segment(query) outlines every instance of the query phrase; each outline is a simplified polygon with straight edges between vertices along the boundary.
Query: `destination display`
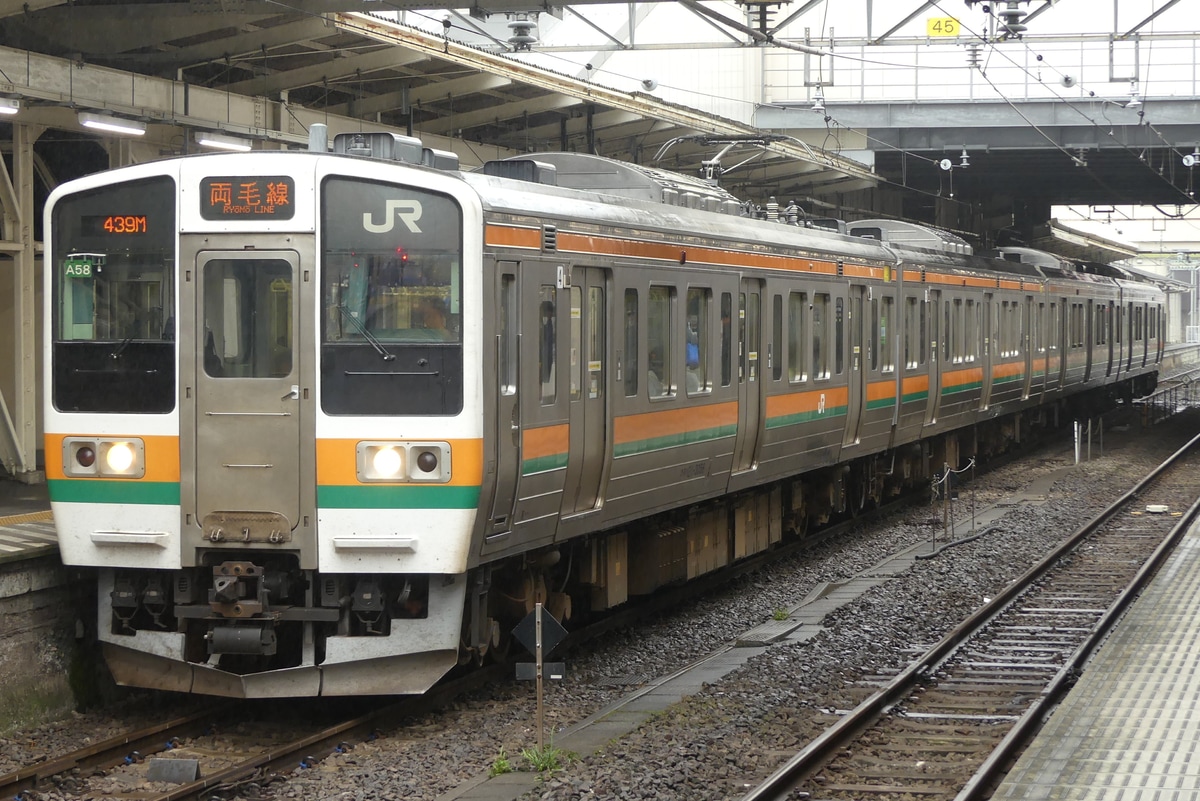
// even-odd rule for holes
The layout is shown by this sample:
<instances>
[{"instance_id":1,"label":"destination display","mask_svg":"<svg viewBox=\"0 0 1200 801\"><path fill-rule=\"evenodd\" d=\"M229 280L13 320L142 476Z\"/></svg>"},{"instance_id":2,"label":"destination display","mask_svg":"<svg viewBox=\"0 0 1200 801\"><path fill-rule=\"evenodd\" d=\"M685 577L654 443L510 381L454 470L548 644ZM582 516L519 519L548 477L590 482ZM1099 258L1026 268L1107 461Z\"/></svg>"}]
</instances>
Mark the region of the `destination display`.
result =
<instances>
[{"instance_id":1,"label":"destination display","mask_svg":"<svg viewBox=\"0 0 1200 801\"><path fill-rule=\"evenodd\" d=\"M294 214L294 179L288 176L222 176L203 178L200 185L200 210L202 218L207 220L252 219L291 219Z\"/></svg>"}]
</instances>

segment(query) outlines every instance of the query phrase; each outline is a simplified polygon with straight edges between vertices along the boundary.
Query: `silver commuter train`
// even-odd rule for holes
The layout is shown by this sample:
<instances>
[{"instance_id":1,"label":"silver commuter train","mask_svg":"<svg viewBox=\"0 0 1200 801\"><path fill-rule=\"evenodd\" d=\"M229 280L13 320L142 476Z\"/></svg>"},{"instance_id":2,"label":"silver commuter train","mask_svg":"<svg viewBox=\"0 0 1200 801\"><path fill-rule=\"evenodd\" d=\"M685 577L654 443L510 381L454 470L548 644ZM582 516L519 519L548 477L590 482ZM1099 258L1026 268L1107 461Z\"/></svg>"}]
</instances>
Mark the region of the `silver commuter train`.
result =
<instances>
[{"instance_id":1,"label":"silver commuter train","mask_svg":"<svg viewBox=\"0 0 1200 801\"><path fill-rule=\"evenodd\" d=\"M1015 248L979 257L955 236L904 223L805 221L793 207L758 214L702 181L580 154L542 154L460 173L453 158L400 136L339 135L333 152L263 152L173 158L85 177L55 189L46 206L46 468L63 561L98 568L97 631L112 675L121 684L236 697L421 693L460 662L483 659L536 601L560 616L607 608L769 548L786 534L878 501L965 459L1001 450L1027 431L1153 389L1164 343L1164 296L1156 287L1113 271Z\"/></svg>"}]
</instances>

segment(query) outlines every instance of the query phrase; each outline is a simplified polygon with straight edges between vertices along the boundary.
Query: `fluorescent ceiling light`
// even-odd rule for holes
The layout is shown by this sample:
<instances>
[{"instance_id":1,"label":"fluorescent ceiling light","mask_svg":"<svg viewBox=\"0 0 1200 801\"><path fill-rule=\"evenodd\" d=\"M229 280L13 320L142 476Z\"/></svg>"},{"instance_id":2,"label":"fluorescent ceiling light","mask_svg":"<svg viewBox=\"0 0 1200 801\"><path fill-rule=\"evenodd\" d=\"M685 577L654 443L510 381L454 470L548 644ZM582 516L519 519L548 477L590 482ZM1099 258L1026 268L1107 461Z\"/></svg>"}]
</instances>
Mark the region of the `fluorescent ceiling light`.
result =
<instances>
[{"instance_id":1,"label":"fluorescent ceiling light","mask_svg":"<svg viewBox=\"0 0 1200 801\"><path fill-rule=\"evenodd\" d=\"M17 114L20 110L20 101L16 99L4 98L0 98L0 114L9 115Z\"/></svg>"},{"instance_id":2,"label":"fluorescent ceiling light","mask_svg":"<svg viewBox=\"0 0 1200 801\"><path fill-rule=\"evenodd\" d=\"M246 152L252 150L252 144L248 140L206 132L197 131L194 135L195 142L202 146L231 151Z\"/></svg>"},{"instance_id":3,"label":"fluorescent ceiling light","mask_svg":"<svg viewBox=\"0 0 1200 801\"><path fill-rule=\"evenodd\" d=\"M87 112L79 112L78 117L79 123L85 127L108 132L140 136L145 134L147 127L145 123L106 115Z\"/></svg>"}]
</instances>

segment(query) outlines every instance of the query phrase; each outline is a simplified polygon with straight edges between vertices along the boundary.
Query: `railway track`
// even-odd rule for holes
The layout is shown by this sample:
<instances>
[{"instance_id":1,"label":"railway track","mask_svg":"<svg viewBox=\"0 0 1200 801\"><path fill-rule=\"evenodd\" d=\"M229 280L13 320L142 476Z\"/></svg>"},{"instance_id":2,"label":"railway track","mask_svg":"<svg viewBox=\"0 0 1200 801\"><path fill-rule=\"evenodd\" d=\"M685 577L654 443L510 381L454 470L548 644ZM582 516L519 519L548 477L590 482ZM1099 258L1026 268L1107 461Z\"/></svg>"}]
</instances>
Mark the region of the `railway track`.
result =
<instances>
[{"instance_id":1,"label":"railway track","mask_svg":"<svg viewBox=\"0 0 1200 801\"><path fill-rule=\"evenodd\" d=\"M1067 692L1090 655L1196 517L1200 503L1200 440L1197 436L1063 544L953 630L905 670L879 688L746 796L743 801L807 798L820 799L954 799L960 801L984 798L1057 701Z\"/></svg>"},{"instance_id":2,"label":"railway track","mask_svg":"<svg viewBox=\"0 0 1200 801\"><path fill-rule=\"evenodd\" d=\"M34 801L50 790L55 798L127 797L145 801L185 801L226 797L248 782L263 786L300 769L307 769L331 754L343 752L377 735L380 730L399 725L404 716L421 714L498 677L499 665L446 681L425 695L410 697L326 724L282 722L224 702L167 722L115 736L52 760L40 761L0 777L0 798ZM195 761L194 777L181 779L188 771L170 770L171 765L155 765L155 760ZM156 782L154 767L171 779Z\"/></svg>"}]
</instances>

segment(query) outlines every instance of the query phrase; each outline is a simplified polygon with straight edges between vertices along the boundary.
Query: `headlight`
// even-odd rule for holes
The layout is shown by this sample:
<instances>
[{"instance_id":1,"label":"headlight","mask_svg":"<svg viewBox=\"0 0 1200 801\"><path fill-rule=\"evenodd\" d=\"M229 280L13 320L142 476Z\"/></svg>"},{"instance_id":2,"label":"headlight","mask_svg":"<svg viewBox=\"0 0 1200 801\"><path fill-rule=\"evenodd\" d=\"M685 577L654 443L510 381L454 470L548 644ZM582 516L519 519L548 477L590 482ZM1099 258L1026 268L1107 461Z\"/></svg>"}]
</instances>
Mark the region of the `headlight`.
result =
<instances>
[{"instance_id":1,"label":"headlight","mask_svg":"<svg viewBox=\"0 0 1200 801\"><path fill-rule=\"evenodd\" d=\"M129 442L115 442L108 445L104 459L106 465L109 471L120 474L127 474L135 461L135 453Z\"/></svg>"},{"instance_id":2,"label":"headlight","mask_svg":"<svg viewBox=\"0 0 1200 801\"><path fill-rule=\"evenodd\" d=\"M449 481L451 476L451 448L448 442L383 442L376 441L357 443L356 471L358 480L365 483L383 482L396 483L418 482L423 483L444 483Z\"/></svg>"},{"instance_id":3,"label":"headlight","mask_svg":"<svg viewBox=\"0 0 1200 801\"><path fill-rule=\"evenodd\" d=\"M379 478L393 478L400 473L403 466L403 461L400 451L394 447L377 447L371 459L374 475Z\"/></svg>"},{"instance_id":4,"label":"headlight","mask_svg":"<svg viewBox=\"0 0 1200 801\"><path fill-rule=\"evenodd\" d=\"M68 437L63 440L63 467L65 475L72 477L141 478L145 475L144 441L137 438L104 438Z\"/></svg>"}]
</instances>

